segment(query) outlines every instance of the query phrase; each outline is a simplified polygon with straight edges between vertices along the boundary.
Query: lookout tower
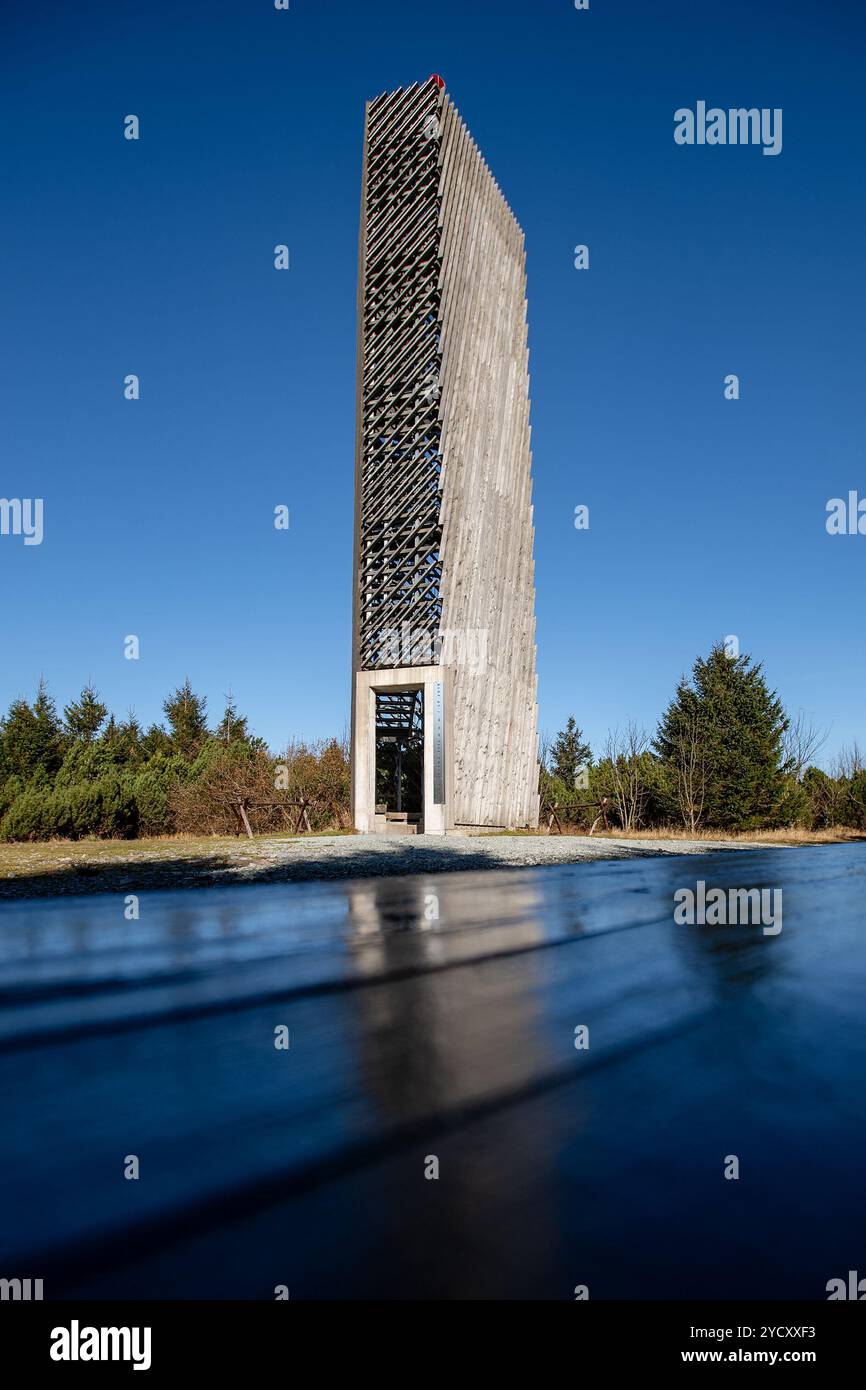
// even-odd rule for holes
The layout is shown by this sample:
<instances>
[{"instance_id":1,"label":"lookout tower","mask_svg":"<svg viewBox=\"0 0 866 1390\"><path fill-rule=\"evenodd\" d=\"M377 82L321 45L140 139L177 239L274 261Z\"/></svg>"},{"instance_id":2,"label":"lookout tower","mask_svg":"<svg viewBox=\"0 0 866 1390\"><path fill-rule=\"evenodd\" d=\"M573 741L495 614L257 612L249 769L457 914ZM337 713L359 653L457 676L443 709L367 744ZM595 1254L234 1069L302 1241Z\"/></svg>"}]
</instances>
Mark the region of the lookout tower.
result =
<instances>
[{"instance_id":1,"label":"lookout tower","mask_svg":"<svg viewBox=\"0 0 866 1390\"><path fill-rule=\"evenodd\" d=\"M366 106L359 259L356 469L353 627L352 798L355 827L361 831L442 833L454 829L538 825L536 665L524 235L437 74L425 82L383 94Z\"/></svg>"}]
</instances>

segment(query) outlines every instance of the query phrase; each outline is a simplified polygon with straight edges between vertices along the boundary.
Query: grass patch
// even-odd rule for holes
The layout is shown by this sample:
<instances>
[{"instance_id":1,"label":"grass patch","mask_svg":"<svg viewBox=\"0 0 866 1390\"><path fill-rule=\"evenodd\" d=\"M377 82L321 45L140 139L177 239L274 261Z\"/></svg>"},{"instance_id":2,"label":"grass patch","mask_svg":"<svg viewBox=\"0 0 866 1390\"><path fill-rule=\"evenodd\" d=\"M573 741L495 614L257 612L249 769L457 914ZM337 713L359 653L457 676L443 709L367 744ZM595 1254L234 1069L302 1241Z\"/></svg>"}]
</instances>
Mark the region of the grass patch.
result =
<instances>
[{"instance_id":1,"label":"grass patch","mask_svg":"<svg viewBox=\"0 0 866 1390\"><path fill-rule=\"evenodd\" d=\"M188 834L130 840L84 839L78 841L54 840L36 842L0 843L0 879L37 874L58 873L95 874L105 867L154 863L162 861L226 857L237 859L242 856L256 859L256 849L270 844L313 840L332 835L352 835L354 831L336 830L295 835L288 832L258 835L253 838L215 835L199 836Z\"/></svg>"},{"instance_id":2,"label":"grass patch","mask_svg":"<svg viewBox=\"0 0 866 1390\"><path fill-rule=\"evenodd\" d=\"M804 846L853 841L866 841L866 833L849 827L837 827L813 831L791 827L771 830L736 831L700 830L693 832L680 828L648 829L634 830L627 834L619 830L597 832L595 838L650 840L673 840L719 842L741 842Z\"/></svg>"}]
</instances>

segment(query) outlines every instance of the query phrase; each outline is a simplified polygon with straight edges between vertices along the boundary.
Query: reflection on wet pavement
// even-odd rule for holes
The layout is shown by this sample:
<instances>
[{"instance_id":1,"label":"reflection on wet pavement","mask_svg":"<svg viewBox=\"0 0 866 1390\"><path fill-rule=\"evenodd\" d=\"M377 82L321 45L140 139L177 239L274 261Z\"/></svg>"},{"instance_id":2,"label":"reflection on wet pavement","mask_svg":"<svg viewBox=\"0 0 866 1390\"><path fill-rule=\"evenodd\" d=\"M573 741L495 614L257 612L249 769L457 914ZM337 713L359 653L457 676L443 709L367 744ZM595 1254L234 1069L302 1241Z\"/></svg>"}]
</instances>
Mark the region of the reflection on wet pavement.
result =
<instances>
[{"instance_id":1,"label":"reflection on wet pavement","mask_svg":"<svg viewBox=\"0 0 866 1390\"><path fill-rule=\"evenodd\" d=\"M0 916L0 1093L4 1107L1 1264L44 1270L47 1295L270 1298L279 1282L295 1297L571 1297L574 1284L587 1283L593 1297L822 1297L827 1278L862 1261L864 1226L859 1188L864 1156L864 851L860 845L384 879L142 894L139 921L125 921L122 895L14 903ZM777 938L748 927L705 929L674 926L673 892L702 878L716 885L784 888L784 929ZM121 1163L138 1153L142 1178L124 1182ZM740 1155L741 1179L723 1180L725 1155ZM589 1050L573 1046L579 1025L589 1028ZM280 1026L289 1028L289 1050L273 1046ZM439 1161L438 1181L423 1176L431 1155Z\"/></svg>"}]
</instances>

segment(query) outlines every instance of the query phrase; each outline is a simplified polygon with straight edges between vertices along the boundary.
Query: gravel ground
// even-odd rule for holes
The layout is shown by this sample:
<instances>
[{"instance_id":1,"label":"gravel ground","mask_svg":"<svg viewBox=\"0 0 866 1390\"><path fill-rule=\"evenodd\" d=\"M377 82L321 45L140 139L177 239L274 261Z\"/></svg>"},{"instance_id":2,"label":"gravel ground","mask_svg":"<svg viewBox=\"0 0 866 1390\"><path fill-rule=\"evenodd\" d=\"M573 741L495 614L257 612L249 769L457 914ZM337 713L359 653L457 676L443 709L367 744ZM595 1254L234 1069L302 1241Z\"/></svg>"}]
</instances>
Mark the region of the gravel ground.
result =
<instances>
[{"instance_id":1,"label":"gravel ground","mask_svg":"<svg viewBox=\"0 0 866 1390\"><path fill-rule=\"evenodd\" d=\"M493 836L325 836L312 838L200 841L193 843L163 841L158 845L134 844L121 854L116 843L102 851L98 845L74 847L76 852L52 856L53 862L23 858L0 879L0 899L103 892L166 889L227 884L363 878L379 876L538 866L596 860L631 858L664 854L683 855L767 847L747 841L664 839L613 839L582 836Z\"/></svg>"},{"instance_id":2,"label":"gravel ground","mask_svg":"<svg viewBox=\"0 0 866 1390\"><path fill-rule=\"evenodd\" d=\"M697 854L720 850L766 847L744 842L666 839L601 839L584 836L551 836L469 835L387 837L378 834L349 837L325 837L282 844L262 842L256 859L285 869L285 878L331 878L447 871L474 868L523 867L662 854Z\"/></svg>"}]
</instances>

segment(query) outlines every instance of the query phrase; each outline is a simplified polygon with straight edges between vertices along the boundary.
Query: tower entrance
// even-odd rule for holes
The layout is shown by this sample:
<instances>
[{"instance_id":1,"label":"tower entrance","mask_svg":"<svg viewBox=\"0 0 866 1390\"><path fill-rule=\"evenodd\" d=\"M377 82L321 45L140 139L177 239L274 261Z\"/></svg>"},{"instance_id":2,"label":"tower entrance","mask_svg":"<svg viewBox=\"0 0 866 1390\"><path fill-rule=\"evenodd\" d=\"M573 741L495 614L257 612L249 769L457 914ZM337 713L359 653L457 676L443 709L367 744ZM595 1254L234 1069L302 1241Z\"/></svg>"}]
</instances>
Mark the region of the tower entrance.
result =
<instances>
[{"instance_id":1,"label":"tower entrance","mask_svg":"<svg viewBox=\"0 0 866 1390\"><path fill-rule=\"evenodd\" d=\"M413 834L422 827L424 806L424 718L423 689L375 692L375 829L394 834Z\"/></svg>"}]
</instances>

